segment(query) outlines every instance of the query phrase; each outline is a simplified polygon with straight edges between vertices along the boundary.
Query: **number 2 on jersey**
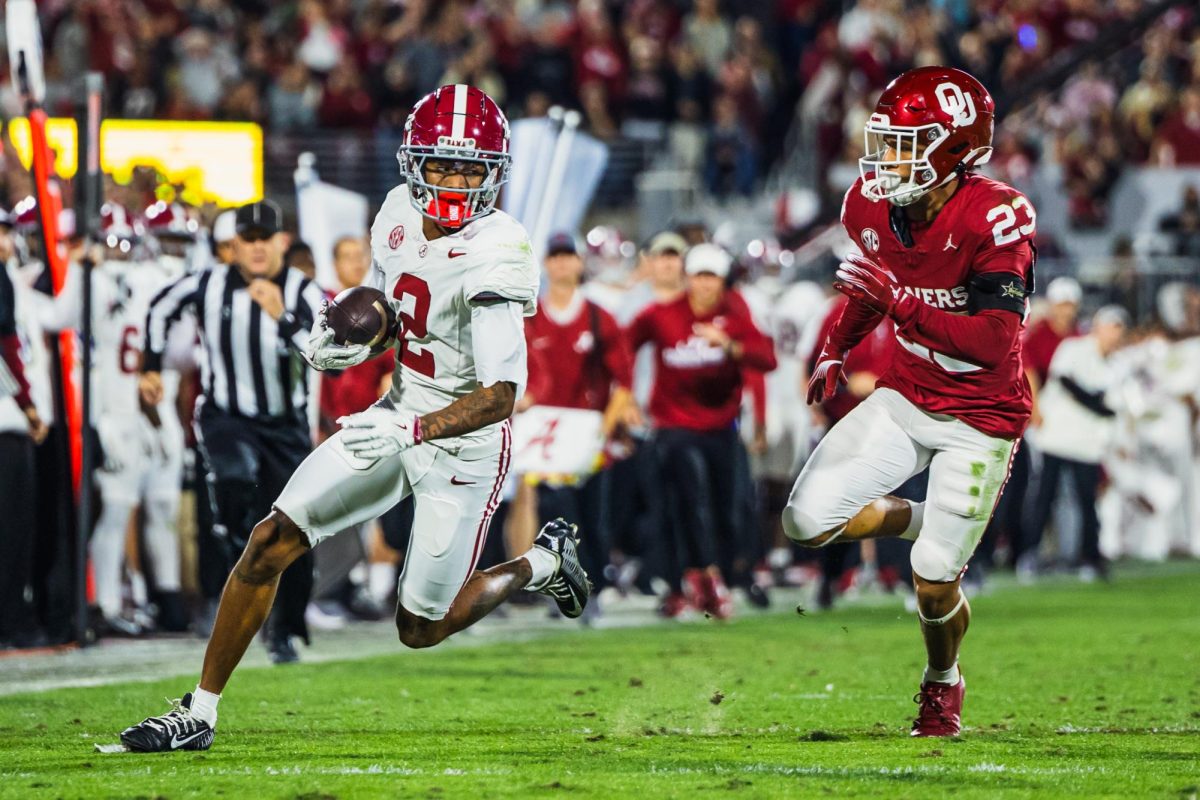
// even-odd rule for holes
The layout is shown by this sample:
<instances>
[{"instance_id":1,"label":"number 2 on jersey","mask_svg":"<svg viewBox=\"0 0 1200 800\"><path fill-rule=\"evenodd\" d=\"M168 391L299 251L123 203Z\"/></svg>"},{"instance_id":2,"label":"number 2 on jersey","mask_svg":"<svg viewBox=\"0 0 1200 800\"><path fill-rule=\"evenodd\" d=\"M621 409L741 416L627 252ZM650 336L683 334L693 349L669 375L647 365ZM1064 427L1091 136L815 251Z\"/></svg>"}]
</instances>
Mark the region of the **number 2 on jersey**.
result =
<instances>
[{"instance_id":1,"label":"number 2 on jersey","mask_svg":"<svg viewBox=\"0 0 1200 800\"><path fill-rule=\"evenodd\" d=\"M989 211L986 217L988 222L995 222L992 231L996 246L1003 246L1017 241L1023 236L1027 236L1034 231L1036 223L1036 216L1033 208L1026 198L1022 196L1016 196L1010 204L1000 204ZM1028 219L1027 223L1018 227L1015 209L1023 208Z\"/></svg>"},{"instance_id":2,"label":"number 2 on jersey","mask_svg":"<svg viewBox=\"0 0 1200 800\"><path fill-rule=\"evenodd\" d=\"M433 353L418 346L415 350L406 337L408 333L419 339L428 335L428 317L431 305L431 294L427 282L415 275L406 273L401 275L393 290L393 297L401 304L397 315L401 324L397 343L400 353L399 360L404 366L430 378L435 377L435 364ZM411 314L407 309L406 296L412 300Z\"/></svg>"}]
</instances>

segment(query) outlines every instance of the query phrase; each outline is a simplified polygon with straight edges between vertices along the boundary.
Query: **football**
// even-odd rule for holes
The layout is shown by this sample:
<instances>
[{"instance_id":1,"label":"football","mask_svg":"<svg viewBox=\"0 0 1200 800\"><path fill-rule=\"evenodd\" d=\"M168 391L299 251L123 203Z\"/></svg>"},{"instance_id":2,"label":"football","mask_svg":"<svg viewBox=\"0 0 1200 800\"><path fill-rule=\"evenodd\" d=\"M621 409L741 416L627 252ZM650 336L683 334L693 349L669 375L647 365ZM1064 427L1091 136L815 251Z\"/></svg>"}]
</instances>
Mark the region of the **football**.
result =
<instances>
[{"instance_id":1,"label":"football","mask_svg":"<svg viewBox=\"0 0 1200 800\"><path fill-rule=\"evenodd\" d=\"M335 297L326 311L326 323L334 331L334 342L339 345L358 344L376 347L395 334L396 316L383 292L372 287L360 286L346 289Z\"/></svg>"}]
</instances>

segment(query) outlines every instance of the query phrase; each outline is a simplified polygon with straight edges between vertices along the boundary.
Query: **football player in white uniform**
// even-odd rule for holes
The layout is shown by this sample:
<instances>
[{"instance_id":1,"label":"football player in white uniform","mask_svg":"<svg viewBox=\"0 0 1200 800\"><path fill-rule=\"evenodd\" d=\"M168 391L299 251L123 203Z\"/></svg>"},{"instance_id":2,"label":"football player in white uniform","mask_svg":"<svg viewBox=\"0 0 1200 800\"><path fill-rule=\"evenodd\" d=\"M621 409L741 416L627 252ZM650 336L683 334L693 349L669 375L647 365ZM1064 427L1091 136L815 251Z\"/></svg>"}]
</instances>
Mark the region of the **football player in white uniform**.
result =
<instances>
[{"instance_id":1,"label":"football player in white uniform","mask_svg":"<svg viewBox=\"0 0 1200 800\"><path fill-rule=\"evenodd\" d=\"M172 711L127 729L120 735L127 748L138 751L201 750L211 746L220 694L271 606L280 573L299 555L337 531L375 518L409 494L415 495L415 519L400 584L397 624L400 640L409 647L429 647L476 622L519 589L551 594L568 617L582 614L591 587L576 555L574 527L560 520L547 524L526 555L482 572L474 570L511 461L510 415L527 382L523 317L534 314L539 275L526 234L520 224L493 206L510 167L508 121L492 99L473 87L452 84L422 98L410 115L398 157L406 184L390 192L372 228L373 284L391 298L400 322L392 392L371 409L342 419L342 429L304 460L276 502L272 513L257 525L224 590L197 690L176 703ZM342 369L368 359L371 349L364 345L337 345L319 318L309 343L309 360L317 369Z\"/></svg>"},{"instance_id":2,"label":"football player in white uniform","mask_svg":"<svg viewBox=\"0 0 1200 800\"><path fill-rule=\"evenodd\" d=\"M163 375L167 401L157 408L140 409L138 398L138 376L146 311L153 296L176 276L157 261L135 259L137 235L124 208L109 204L101 212L106 258L92 271L93 307L93 384L95 388L95 425L104 457L95 477L103 506L89 547L96 584L96 598L107 632L134 636L155 625L145 610L146 588L140 573L129 572L135 609L132 615L122 613L122 570L126 553L126 535L135 507L143 507L146 549L154 567L155 582L162 595L169 628L182 630L186 625L180 598L180 555L176 527L182 473L183 431L173 405L180 376L170 370Z\"/></svg>"}]
</instances>

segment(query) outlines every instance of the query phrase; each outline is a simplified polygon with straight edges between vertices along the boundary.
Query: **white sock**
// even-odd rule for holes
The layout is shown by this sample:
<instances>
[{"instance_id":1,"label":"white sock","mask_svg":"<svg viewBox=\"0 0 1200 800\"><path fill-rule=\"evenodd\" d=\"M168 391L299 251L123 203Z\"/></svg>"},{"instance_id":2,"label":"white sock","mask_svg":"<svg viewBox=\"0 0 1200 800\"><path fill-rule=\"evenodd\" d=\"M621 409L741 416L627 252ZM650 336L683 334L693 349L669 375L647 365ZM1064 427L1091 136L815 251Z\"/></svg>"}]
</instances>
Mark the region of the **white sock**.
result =
<instances>
[{"instance_id":1,"label":"white sock","mask_svg":"<svg viewBox=\"0 0 1200 800\"><path fill-rule=\"evenodd\" d=\"M215 729L217 720L217 705L222 695L203 690L198 684L193 694L191 708L192 714Z\"/></svg>"},{"instance_id":2,"label":"white sock","mask_svg":"<svg viewBox=\"0 0 1200 800\"><path fill-rule=\"evenodd\" d=\"M899 538L910 541L916 541L921 528L923 524L925 503L919 503L908 501L911 509L911 518L908 526Z\"/></svg>"},{"instance_id":3,"label":"white sock","mask_svg":"<svg viewBox=\"0 0 1200 800\"><path fill-rule=\"evenodd\" d=\"M131 598L135 607L140 609L145 607L148 602L148 597L146 581L142 572L129 571L128 574L130 585Z\"/></svg>"},{"instance_id":4,"label":"white sock","mask_svg":"<svg viewBox=\"0 0 1200 800\"><path fill-rule=\"evenodd\" d=\"M927 665L924 671L924 682L934 682L954 685L958 683L960 679L960 674L957 661L949 670L936 670Z\"/></svg>"},{"instance_id":5,"label":"white sock","mask_svg":"<svg viewBox=\"0 0 1200 800\"><path fill-rule=\"evenodd\" d=\"M379 601L386 601L395 590L395 566L387 562L369 563L367 584L370 595Z\"/></svg>"},{"instance_id":6,"label":"white sock","mask_svg":"<svg viewBox=\"0 0 1200 800\"><path fill-rule=\"evenodd\" d=\"M547 550L537 547L532 547L523 557L529 562L533 574L530 581L524 588L529 591L536 591L544 587L557 571L559 567L559 558Z\"/></svg>"}]
</instances>

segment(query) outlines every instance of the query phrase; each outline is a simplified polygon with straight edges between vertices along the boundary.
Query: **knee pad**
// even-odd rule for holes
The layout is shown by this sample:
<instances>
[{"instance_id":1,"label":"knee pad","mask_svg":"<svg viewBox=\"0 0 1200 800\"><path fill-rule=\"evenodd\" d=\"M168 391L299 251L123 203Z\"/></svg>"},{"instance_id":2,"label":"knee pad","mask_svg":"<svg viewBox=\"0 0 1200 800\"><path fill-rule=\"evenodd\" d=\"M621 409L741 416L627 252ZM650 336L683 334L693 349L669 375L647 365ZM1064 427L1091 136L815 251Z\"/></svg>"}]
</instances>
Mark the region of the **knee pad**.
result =
<instances>
[{"instance_id":1,"label":"knee pad","mask_svg":"<svg viewBox=\"0 0 1200 800\"><path fill-rule=\"evenodd\" d=\"M782 514L782 523L784 531L790 540L806 547L824 547L838 539L845 528L847 520L834 521L818 518L802 510L798 504L789 502ZM813 542L827 532L832 534L821 542Z\"/></svg>"},{"instance_id":2,"label":"knee pad","mask_svg":"<svg viewBox=\"0 0 1200 800\"><path fill-rule=\"evenodd\" d=\"M926 535L918 538L911 549L910 562L913 571L916 575L929 582L946 582L955 580L962 569L958 553L954 548L930 536Z\"/></svg>"}]
</instances>

